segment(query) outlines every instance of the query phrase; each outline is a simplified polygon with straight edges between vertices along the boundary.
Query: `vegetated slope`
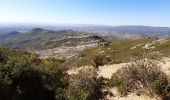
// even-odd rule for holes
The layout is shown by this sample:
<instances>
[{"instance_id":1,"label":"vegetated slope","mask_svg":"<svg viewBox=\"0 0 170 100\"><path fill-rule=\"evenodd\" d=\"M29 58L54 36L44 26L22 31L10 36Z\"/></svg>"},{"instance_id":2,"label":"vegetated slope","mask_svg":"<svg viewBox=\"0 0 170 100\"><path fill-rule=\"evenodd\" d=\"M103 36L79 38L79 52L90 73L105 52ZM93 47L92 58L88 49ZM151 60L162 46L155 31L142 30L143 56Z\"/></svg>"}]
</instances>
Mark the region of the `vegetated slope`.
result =
<instances>
[{"instance_id":1,"label":"vegetated slope","mask_svg":"<svg viewBox=\"0 0 170 100\"><path fill-rule=\"evenodd\" d=\"M145 92L141 90L142 91L137 91L137 90L132 92L132 93L127 94L127 96L122 96L120 93L120 89L122 89L125 87L119 88L122 86L118 87L111 87L113 86L109 87L105 86L103 89L103 91L111 91L107 93L111 93L115 95L111 95L107 94L109 95L107 96L109 100L165 100L167 99L162 99L158 96L157 98L156 96L151 98L152 97L149 97L146 93L145 95L146 90ZM112 81L111 77L112 78L115 78L111 76L116 73L117 73L118 77L119 76L119 72L116 71L118 71L122 69L123 69L128 66L132 66L132 68L134 63L136 62L129 62L127 63L114 64L108 65L100 66L97 72L98 73L98 77L102 77L101 76L105 78L109 79L109 84L113 82L116 82L116 80ZM152 70L155 68L157 67L155 66L160 66L160 70L167 75L169 75L170 71L168 69L170 68L169 64L170 66L170 58L164 58L164 57L159 60L155 62L159 65L151 66L152 65L148 65L149 68L150 66ZM93 69L95 67L91 66L84 66L82 67L69 69L67 72L69 75L79 74L77 73L81 71L81 70L85 71L89 69ZM145 64L146 59L144 60L137 60L140 61ZM122 74L126 76L128 74L128 70L126 74L126 72L120 74ZM149 71L150 75L149 73L150 76L152 72L150 71ZM156 91L163 91L160 89L158 90ZM141 76L142 77L144 76L140 75L137 77ZM138 71L134 71L134 73L136 72ZM133 73L132 71L131 75ZM152 57L154 56L149 56ZM140 71L141 71L141 70L137 70ZM138 68L140 69L140 67ZM144 74L143 72L142 74ZM137 73L136 75L138 75ZM125 93L124 91L123 93ZM153 69L152 68L153 66ZM161 76L161 73L160 74ZM121 78L121 75L120 76ZM136 83L137 85L137 82ZM138 95L139 94L141 95Z\"/></svg>"},{"instance_id":2,"label":"vegetated slope","mask_svg":"<svg viewBox=\"0 0 170 100\"><path fill-rule=\"evenodd\" d=\"M43 58L46 58L50 56L69 57L76 54L85 49L91 47L96 47L100 42L104 42L105 40L101 37L98 36L91 33L81 32L69 30L61 30L55 31L51 30L47 30L39 28L36 28L26 33L20 34L8 34L1 37L0 36L0 41L3 46L10 48L18 48L36 52L37 53Z\"/></svg>"},{"instance_id":3,"label":"vegetated slope","mask_svg":"<svg viewBox=\"0 0 170 100\"><path fill-rule=\"evenodd\" d=\"M0 40L1 40L3 45L6 47L13 48L17 48L32 49L38 49L47 48L45 44L47 42L52 38L58 36L60 36L60 34L65 34L63 33L72 32L73 34L73 31L66 30L56 31L46 30L39 28L35 28L28 32L23 34L17 35L12 36L12 34L8 34L1 36Z\"/></svg>"},{"instance_id":4,"label":"vegetated slope","mask_svg":"<svg viewBox=\"0 0 170 100\"><path fill-rule=\"evenodd\" d=\"M37 55L36 54L23 51L19 50L15 51L16 50L11 50L1 47L0 48L0 95L0 99L3 100L31 100L55 100L57 94L63 93L61 91L64 84L61 81L63 67L62 69L60 66L63 62L62 60L52 58L44 59L39 59ZM62 99L60 98L59 98L59 94L57 99Z\"/></svg>"},{"instance_id":5,"label":"vegetated slope","mask_svg":"<svg viewBox=\"0 0 170 100\"><path fill-rule=\"evenodd\" d=\"M55 100L53 99L59 100L64 98L68 98L72 97L73 99L78 98L84 99L88 97L90 99L97 96L97 98L102 96L101 89L102 89L103 82L97 82L99 81L97 77L93 71L87 72L81 72L77 75L62 77L66 74L60 73L63 71L60 66L64 61L51 58L45 59L39 59L36 54L20 51L12 51L4 48L0 48L0 63L1 67L0 72L1 77L0 84L1 82L0 91L1 91L0 98L3 100L7 100L11 99L18 100L18 98L24 98L24 100L30 99L35 100L43 100L41 99ZM134 53L138 53L139 50L147 52L154 52L158 51L163 54L165 53L166 55L170 54L169 49L170 44L169 39L161 39L147 38L143 38L145 39L119 41L119 42L109 44L105 43L100 47L98 47L91 49L93 54L90 54L91 52L87 50L88 55L92 55L92 57L103 55L105 56L104 60L111 62L109 63L114 63L112 58L107 55L112 53L111 50L116 48L123 52L114 51L119 54L120 54L119 59L122 59L129 55L133 52L136 56L141 56ZM90 57L86 54L81 54L81 57ZM70 78L69 81L65 81L64 78ZM102 76L104 71L101 71L101 74L96 74ZM80 61L79 57L77 56L76 60ZM133 50L130 54L128 50ZM87 93L88 95L83 96ZM100 70L105 70L104 68ZM107 56L106 58L105 53ZM116 60L116 54L115 57ZM128 58L127 61L128 63ZM104 67L105 68L108 66ZM98 91L96 92L93 91Z\"/></svg>"},{"instance_id":6,"label":"vegetated slope","mask_svg":"<svg viewBox=\"0 0 170 100\"><path fill-rule=\"evenodd\" d=\"M113 64L125 62L128 62L133 59L132 58L140 56L142 53L157 52L161 53L164 56L169 56L170 52L170 39L166 39L148 38L141 38L143 39L129 40L123 40L116 42L111 43L106 45L106 44L102 46L85 50L79 54L73 57L68 60L66 65L71 66L77 66L79 67L85 65L92 65L96 57L103 59L103 63L106 64Z\"/></svg>"},{"instance_id":7,"label":"vegetated slope","mask_svg":"<svg viewBox=\"0 0 170 100\"><path fill-rule=\"evenodd\" d=\"M2 43L6 40L5 39L9 38L8 39L16 38L17 36L21 35L21 33L17 31L12 31L14 32L9 32L9 33L5 35L1 35L0 38L0 43Z\"/></svg>"},{"instance_id":8,"label":"vegetated slope","mask_svg":"<svg viewBox=\"0 0 170 100\"><path fill-rule=\"evenodd\" d=\"M6 38L10 38L15 37L21 35L21 33L17 31L14 31L10 32L4 35L1 35L1 38L5 39Z\"/></svg>"},{"instance_id":9,"label":"vegetated slope","mask_svg":"<svg viewBox=\"0 0 170 100\"><path fill-rule=\"evenodd\" d=\"M138 26L79 26L74 26L76 27L71 26L69 27L63 27L64 30L57 30L57 31L38 28L32 29L32 30L22 34L16 31L14 31L8 34L1 36L0 37L0 43L4 46L10 48L19 48L33 51L39 54L43 58L45 58L51 56L64 57L69 58L82 51L88 48L95 47L97 47L99 43L106 41L112 42L115 41L133 39L139 39L145 37L166 37L170 36L170 29L167 27L158 27ZM68 30L68 29L72 29L73 30ZM76 31L71 31L74 30Z\"/></svg>"},{"instance_id":10,"label":"vegetated slope","mask_svg":"<svg viewBox=\"0 0 170 100\"><path fill-rule=\"evenodd\" d=\"M101 92L102 86L102 80L99 78L97 76L96 70L92 70L83 72L77 75L73 75L71 76L64 72L66 71L65 67L61 67L62 63L66 60L53 58L41 59L37 56L37 54L27 52L19 50L11 50L4 48L0 48L0 100L87 100L91 99L98 100L103 97L102 90Z\"/></svg>"}]
</instances>

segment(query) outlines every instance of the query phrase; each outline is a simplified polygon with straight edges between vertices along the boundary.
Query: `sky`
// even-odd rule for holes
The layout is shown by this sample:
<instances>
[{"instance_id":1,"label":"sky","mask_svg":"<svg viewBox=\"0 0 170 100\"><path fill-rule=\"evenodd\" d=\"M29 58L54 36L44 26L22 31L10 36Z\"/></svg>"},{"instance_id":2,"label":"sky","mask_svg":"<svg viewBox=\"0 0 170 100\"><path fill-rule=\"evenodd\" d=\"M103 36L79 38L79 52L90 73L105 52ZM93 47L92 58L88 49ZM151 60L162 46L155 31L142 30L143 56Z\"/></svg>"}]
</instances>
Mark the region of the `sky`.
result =
<instances>
[{"instance_id":1,"label":"sky","mask_svg":"<svg viewBox=\"0 0 170 100\"><path fill-rule=\"evenodd\" d=\"M65 24L86 24L107 25L135 25L156 26L165 26L170 27L170 0L0 0L0 23L32 23Z\"/></svg>"}]
</instances>

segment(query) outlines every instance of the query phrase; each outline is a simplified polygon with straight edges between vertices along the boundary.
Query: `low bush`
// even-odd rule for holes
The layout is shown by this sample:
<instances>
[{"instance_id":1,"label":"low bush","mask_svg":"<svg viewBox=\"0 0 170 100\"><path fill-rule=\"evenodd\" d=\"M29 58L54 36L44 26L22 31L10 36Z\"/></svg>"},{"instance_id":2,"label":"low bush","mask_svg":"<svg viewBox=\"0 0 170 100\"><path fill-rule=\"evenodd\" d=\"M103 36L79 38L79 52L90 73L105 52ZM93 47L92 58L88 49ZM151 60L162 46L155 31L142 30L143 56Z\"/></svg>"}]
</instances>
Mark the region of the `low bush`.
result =
<instances>
[{"instance_id":1,"label":"low bush","mask_svg":"<svg viewBox=\"0 0 170 100\"><path fill-rule=\"evenodd\" d=\"M152 97L155 95L161 96L165 96L166 94L170 92L170 88L168 87L169 83L169 80L167 76L164 72L162 72L160 67L157 63L157 61L150 59L144 58L146 59L138 60L130 64L128 64L124 67L120 69L112 76L111 80L108 82L110 86L115 86L117 87L120 94L123 95L127 95L127 94L132 92L136 92L139 90L145 90L146 94L150 95Z\"/></svg>"},{"instance_id":2,"label":"low bush","mask_svg":"<svg viewBox=\"0 0 170 100\"><path fill-rule=\"evenodd\" d=\"M22 51L16 51L3 48L0 48L0 100L57 100L62 100L63 96L59 94L64 94L63 92L66 86L62 80L62 79L64 72L63 68L59 65L63 62L54 58L50 58L42 60L43 59L39 59L37 55L28 52Z\"/></svg>"},{"instance_id":3,"label":"low bush","mask_svg":"<svg viewBox=\"0 0 170 100\"><path fill-rule=\"evenodd\" d=\"M97 74L96 70L92 69L89 69L85 71L81 71L77 74L72 76L71 75L68 82L69 84L68 88L66 93L67 99L72 100L99 100L97 99L102 98L102 83L101 85L102 79L98 78L97 79Z\"/></svg>"},{"instance_id":4,"label":"low bush","mask_svg":"<svg viewBox=\"0 0 170 100\"><path fill-rule=\"evenodd\" d=\"M104 66L102 65L106 64L105 56L103 55L97 55L97 57L96 55L92 61L92 65L96 68L98 68L100 66Z\"/></svg>"}]
</instances>

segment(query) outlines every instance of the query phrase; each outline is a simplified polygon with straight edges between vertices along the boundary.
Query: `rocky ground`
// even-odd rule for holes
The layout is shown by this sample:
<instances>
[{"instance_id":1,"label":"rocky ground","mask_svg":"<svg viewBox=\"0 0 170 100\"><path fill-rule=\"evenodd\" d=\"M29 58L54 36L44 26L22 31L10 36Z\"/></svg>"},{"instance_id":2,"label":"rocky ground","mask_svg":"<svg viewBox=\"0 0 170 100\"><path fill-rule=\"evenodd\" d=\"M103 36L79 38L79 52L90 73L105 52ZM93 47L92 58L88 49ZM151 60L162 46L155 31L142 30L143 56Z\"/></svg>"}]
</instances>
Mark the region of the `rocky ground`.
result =
<instances>
[{"instance_id":1,"label":"rocky ground","mask_svg":"<svg viewBox=\"0 0 170 100\"><path fill-rule=\"evenodd\" d=\"M96 47L99 45L96 43L91 43L93 44L84 45L80 45L69 47L65 46L61 46L56 48L43 50L38 51L34 51L39 54L40 54L41 59L42 58L55 57L62 57L66 58L66 59L71 57L75 55L88 48Z\"/></svg>"}]
</instances>

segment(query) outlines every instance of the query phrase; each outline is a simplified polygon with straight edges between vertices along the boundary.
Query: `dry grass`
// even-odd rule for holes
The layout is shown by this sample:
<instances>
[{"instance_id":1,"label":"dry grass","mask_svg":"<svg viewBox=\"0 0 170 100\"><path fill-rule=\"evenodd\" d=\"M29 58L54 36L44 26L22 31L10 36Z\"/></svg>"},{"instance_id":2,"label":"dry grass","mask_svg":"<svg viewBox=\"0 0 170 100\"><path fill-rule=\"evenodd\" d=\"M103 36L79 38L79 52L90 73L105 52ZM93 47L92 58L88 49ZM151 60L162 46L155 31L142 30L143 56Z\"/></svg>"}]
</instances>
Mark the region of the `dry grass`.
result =
<instances>
[{"instance_id":1,"label":"dry grass","mask_svg":"<svg viewBox=\"0 0 170 100\"><path fill-rule=\"evenodd\" d=\"M110 64L114 64L125 63L130 62L132 57L136 57L144 55L142 54L144 53L148 54L149 53L157 52L162 54L162 56L168 57L170 54L170 43L169 39L163 41L163 40L159 42L159 40L154 39L142 38L144 39L131 40L127 40L111 43L107 46L102 46L94 48L84 50L83 52L73 57L68 60L68 63L65 64L69 66L69 67L72 66L80 67L81 66L91 66L91 62L96 56L101 55L106 57L108 56L112 59L110 60L105 63ZM146 44L153 44L150 46L155 48L153 48L147 49L143 48ZM136 47L133 49L131 48Z\"/></svg>"}]
</instances>

